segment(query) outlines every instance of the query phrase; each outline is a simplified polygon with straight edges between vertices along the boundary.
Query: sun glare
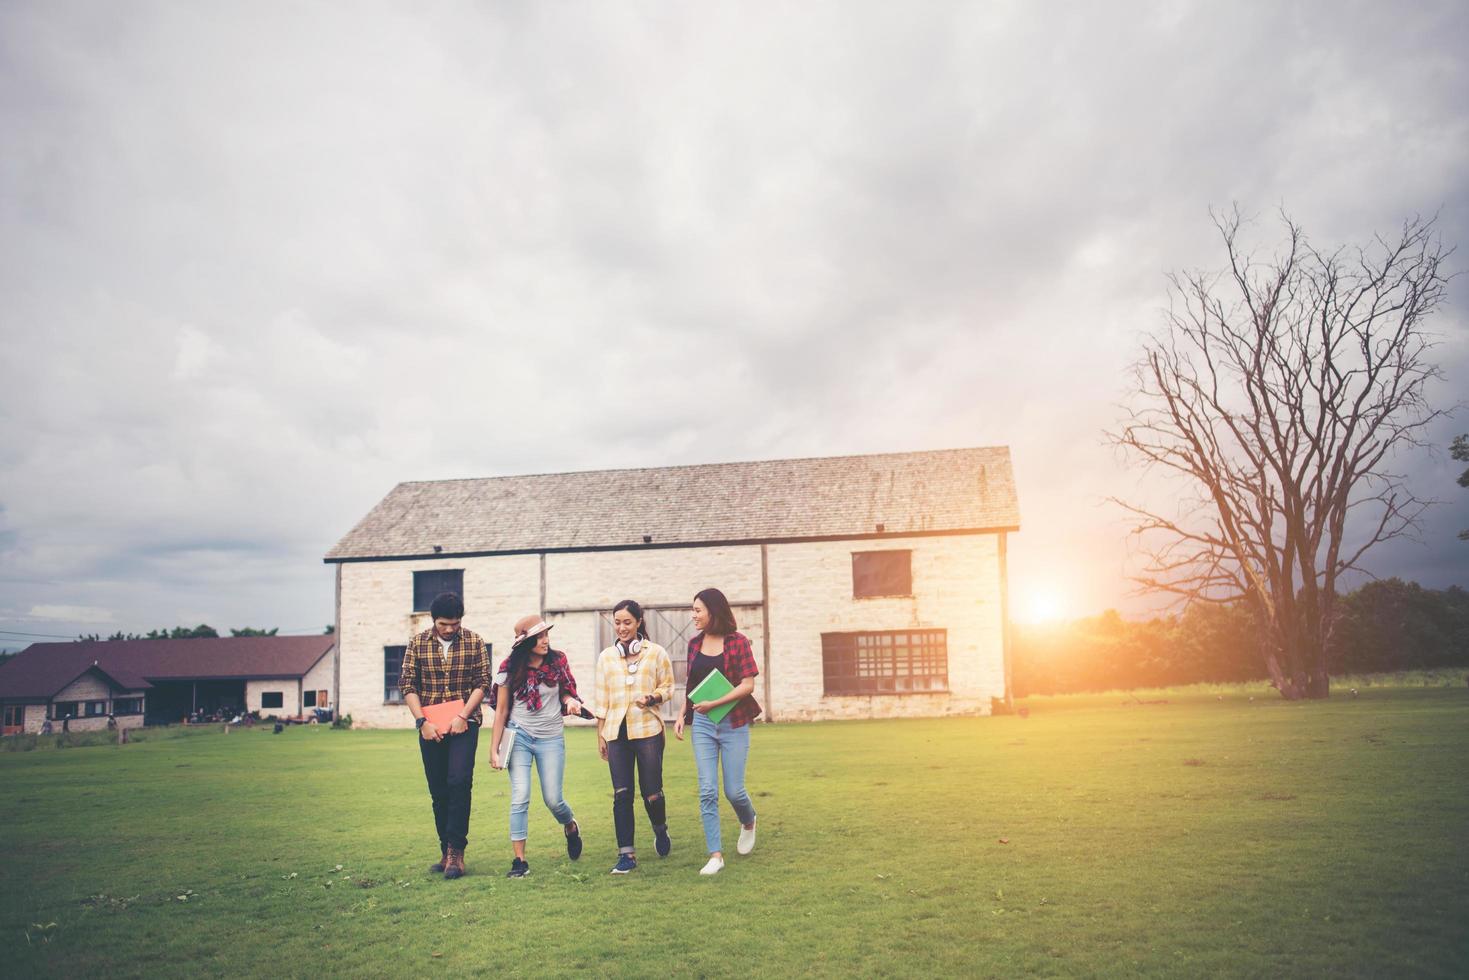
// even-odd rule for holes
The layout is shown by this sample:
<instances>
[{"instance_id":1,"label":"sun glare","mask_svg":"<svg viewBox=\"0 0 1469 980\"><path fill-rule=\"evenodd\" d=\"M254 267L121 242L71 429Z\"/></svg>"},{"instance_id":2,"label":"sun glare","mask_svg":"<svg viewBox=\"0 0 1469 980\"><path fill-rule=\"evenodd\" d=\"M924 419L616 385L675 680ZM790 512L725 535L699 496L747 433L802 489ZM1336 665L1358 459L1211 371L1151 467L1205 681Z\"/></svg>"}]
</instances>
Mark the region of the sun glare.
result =
<instances>
[{"instance_id":1,"label":"sun glare","mask_svg":"<svg viewBox=\"0 0 1469 980\"><path fill-rule=\"evenodd\" d=\"M1040 589L1032 592L1027 598L1019 611L1021 620L1028 623L1037 624L1051 623L1060 620L1065 613L1064 604L1060 596L1054 589Z\"/></svg>"}]
</instances>

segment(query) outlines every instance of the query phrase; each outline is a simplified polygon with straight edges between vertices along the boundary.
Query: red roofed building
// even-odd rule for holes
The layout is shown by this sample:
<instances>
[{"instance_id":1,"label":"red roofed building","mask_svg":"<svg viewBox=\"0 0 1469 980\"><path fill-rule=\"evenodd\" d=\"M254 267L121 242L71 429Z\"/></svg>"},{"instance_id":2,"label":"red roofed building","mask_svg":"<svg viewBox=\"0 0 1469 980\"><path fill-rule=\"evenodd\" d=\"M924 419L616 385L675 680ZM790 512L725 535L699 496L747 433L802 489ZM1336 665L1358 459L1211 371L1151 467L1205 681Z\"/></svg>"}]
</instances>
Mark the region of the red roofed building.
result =
<instances>
[{"instance_id":1,"label":"red roofed building","mask_svg":"<svg viewBox=\"0 0 1469 980\"><path fill-rule=\"evenodd\" d=\"M47 643L32 644L0 667L0 700L4 733L40 732L48 719L58 731L63 721L74 731L106 728L111 717L119 727L178 722L197 711L216 712L259 711L262 716L295 717L316 708L331 710L335 668L334 637L327 635Z\"/></svg>"}]
</instances>

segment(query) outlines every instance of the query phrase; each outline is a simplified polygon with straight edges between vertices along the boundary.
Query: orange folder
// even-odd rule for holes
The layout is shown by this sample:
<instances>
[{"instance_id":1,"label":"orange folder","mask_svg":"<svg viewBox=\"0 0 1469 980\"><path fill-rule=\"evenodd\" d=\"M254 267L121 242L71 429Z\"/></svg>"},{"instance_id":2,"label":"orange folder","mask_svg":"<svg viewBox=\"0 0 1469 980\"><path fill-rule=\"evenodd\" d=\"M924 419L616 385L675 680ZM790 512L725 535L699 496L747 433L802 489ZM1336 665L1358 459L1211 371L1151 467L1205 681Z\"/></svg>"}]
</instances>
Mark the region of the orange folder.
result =
<instances>
[{"instance_id":1,"label":"orange folder","mask_svg":"<svg viewBox=\"0 0 1469 980\"><path fill-rule=\"evenodd\" d=\"M436 704L423 706L423 712L429 723L433 724L438 731L446 735L450 734L453 719L462 713L466 703L462 698Z\"/></svg>"}]
</instances>

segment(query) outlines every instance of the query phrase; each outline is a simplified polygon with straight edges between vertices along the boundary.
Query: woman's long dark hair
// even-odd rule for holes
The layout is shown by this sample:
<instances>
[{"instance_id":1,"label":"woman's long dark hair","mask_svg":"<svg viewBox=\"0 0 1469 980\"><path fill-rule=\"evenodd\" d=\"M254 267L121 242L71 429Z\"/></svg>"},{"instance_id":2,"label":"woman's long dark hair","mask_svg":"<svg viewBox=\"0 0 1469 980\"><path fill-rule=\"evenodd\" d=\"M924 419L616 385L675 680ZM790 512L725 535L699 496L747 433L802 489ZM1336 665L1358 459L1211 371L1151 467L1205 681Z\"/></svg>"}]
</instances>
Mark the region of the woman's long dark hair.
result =
<instances>
[{"instance_id":1,"label":"woman's long dark hair","mask_svg":"<svg viewBox=\"0 0 1469 980\"><path fill-rule=\"evenodd\" d=\"M619 611L626 610L637 620L637 636L644 640L649 640L649 635L646 628L643 611L639 603L631 599L624 599L615 605L612 611L613 616Z\"/></svg>"},{"instance_id":2,"label":"woman's long dark hair","mask_svg":"<svg viewBox=\"0 0 1469 980\"><path fill-rule=\"evenodd\" d=\"M513 645L507 664L507 689L513 694L523 686L529 669L528 662L542 634L527 636ZM548 659L553 655L549 647L546 655Z\"/></svg>"},{"instance_id":3,"label":"woman's long dark hair","mask_svg":"<svg viewBox=\"0 0 1469 980\"><path fill-rule=\"evenodd\" d=\"M718 636L726 636L737 631L737 623L731 607L724 593L716 588L707 588L696 594L695 599L703 603L710 614L710 621L704 633Z\"/></svg>"}]
</instances>

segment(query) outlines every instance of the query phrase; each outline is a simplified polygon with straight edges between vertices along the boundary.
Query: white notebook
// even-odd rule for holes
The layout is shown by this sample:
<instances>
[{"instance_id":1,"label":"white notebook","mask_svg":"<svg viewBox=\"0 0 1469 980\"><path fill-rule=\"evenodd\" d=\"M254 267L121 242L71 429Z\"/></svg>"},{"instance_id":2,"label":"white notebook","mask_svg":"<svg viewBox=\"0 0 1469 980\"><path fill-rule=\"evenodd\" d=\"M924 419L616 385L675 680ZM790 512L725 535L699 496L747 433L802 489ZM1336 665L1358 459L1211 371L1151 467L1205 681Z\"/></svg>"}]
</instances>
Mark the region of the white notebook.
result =
<instances>
[{"instance_id":1,"label":"white notebook","mask_svg":"<svg viewBox=\"0 0 1469 980\"><path fill-rule=\"evenodd\" d=\"M507 725L503 731L498 750L499 759L502 769L508 769L509 757L515 743L516 730Z\"/></svg>"}]
</instances>

